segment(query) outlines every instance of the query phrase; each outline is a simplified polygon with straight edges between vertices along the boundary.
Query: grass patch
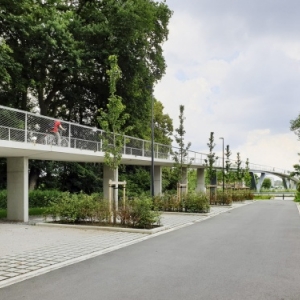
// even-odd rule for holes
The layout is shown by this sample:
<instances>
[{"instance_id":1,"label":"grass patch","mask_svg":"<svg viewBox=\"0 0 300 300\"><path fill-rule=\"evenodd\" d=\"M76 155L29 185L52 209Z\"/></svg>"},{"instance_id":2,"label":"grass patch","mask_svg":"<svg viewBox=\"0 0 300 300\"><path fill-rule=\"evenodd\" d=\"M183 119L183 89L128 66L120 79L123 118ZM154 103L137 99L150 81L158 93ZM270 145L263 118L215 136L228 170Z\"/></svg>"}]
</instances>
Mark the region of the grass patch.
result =
<instances>
[{"instance_id":1,"label":"grass patch","mask_svg":"<svg viewBox=\"0 0 300 300\"><path fill-rule=\"evenodd\" d=\"M45 213L46 209L47 208L29 208L29 215L32 216L36 216L43 215ZM0 219L3 219L7 217L7 210L5 209L0 209Z\"/></svg>"},{"instance_id":2,"label":"grass patch","mask_svg":"<svg viewBox=\"0 0 300 300\"><path fill-rule=\"evenodd\" d=\"M254 199L257 200L269 200L273 198L273 196L271 195L254 195Z\"/></svg>"}]
</instances>

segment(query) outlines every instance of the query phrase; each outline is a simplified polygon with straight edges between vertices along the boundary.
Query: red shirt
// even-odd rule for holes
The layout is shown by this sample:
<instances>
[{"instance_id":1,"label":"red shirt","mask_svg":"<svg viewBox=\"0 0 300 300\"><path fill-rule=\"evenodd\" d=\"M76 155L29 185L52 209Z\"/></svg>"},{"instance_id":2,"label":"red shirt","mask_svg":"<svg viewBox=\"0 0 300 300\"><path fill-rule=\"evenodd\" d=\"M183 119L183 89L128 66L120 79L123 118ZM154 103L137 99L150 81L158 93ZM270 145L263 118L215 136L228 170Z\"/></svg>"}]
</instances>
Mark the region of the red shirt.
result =
<instances>
[{"instance_id":1,"label":"red shirt","mask_svg":"<svg viewBox=\"0 0 300 300\"><path fill-rule=\"evenodd\" d=\"M58 132L59 128L59 127L61 124L61 122L59 121L55 121L54 124L54 126L52 130L50 131L53 132Z\"/></svg>"}]
</instances>

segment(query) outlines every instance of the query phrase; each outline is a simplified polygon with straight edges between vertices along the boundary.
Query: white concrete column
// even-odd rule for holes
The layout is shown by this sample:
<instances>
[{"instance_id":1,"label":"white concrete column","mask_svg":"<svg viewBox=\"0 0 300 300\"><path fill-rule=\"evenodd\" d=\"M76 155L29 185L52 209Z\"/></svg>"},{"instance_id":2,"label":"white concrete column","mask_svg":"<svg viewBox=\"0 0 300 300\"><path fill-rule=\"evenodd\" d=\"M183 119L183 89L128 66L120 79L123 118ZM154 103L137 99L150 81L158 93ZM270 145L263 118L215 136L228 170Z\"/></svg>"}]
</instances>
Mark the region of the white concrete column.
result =
<instances>
[{"instance_id":1,"label":"white concrete column","mask_svg":"<svg viewBox=\"0 0 300 300\"><path fill-rule=\"evenodd\" d=\"M20 221L27 222L29 218L29 212L28 189L28 158L24 157L17 157L13 158L7 158L7 220Z\"/></svg>"},{"instance_id":2,"label":"white concrete column","mask_svg":"<svg viewBox=\"0 0 300 300\"><path fill-rule=\"evenodd\" d=\"M257 191L258 193L261 189L263 182L265 178L265 176L266 174L262 172L260 177L259 178L257 185Z\"/></svg>"},{"instance_id":3,"label":"white concrete column","mask_svg":"<svg viewBox=\"0 0 300 300\"><path fill-rule=\"evenodd\" d=\"M154 166L154 195L157 196L162 194L162 167L160 166Z\"/></svg>"},{"instance_id":4,"label":"white concrete column","mask_svg":"<svg viewBox=\"0 0 300 300\"><path fill-rule=\"evenodd\" d=\"M201 192L205 192L205 169L203 168L198 168L197 171L197 178L196 191L200 192L201 190Z\"/></svg>"},{"instance_id":5,"label":"white concrete column","mask_svg":"<svg viewBox=\"0 0 300 300\"><path fill-rule=\"evenodd\" d=\"M289 189L290 187L290 182L288 178L284 177L282 177L282 179L283 185L285 189Z\"/></svg>"},{"instance_id":6,"label":"white concrete column","mask_svg":"<svg viewBox=\"0 0 300 300\"><path fill-rule=\"evenodd\" d=\"M106 165L104 163L103 170L103 193L104 199L109 199L109 180L116 181L118 182L118 169L114 170L110 168ZM111 193L114 195L114 199L118 199L118 189L114 189L114 192Z\"/></svg>"},{"instance_id":7,"label":"white concrete column","mask_svg":"<svg viewBox=\"0 0 300 300\"><path fill-rule=\"evenodd\" d=\"M291 180L290 183L290 189L296 189L296 185L295 181Z\"/></svg>"}]
</instances>

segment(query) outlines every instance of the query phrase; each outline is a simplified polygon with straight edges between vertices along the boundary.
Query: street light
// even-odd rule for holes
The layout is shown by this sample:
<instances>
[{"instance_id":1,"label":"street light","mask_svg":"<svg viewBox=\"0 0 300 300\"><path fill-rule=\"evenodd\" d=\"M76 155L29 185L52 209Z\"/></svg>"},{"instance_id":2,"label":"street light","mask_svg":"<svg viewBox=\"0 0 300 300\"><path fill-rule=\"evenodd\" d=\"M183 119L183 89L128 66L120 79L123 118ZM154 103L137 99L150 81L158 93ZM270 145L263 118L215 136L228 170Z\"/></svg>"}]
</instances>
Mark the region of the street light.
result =
<instances>
[{"instance_id":1,"label":"street light","mask_svg":"<svg viewBox=\"0 0 300 300\"><path fill-rule=\"evenodd\" d=\"M223 195L223 200L224 198L224 138L222 137L219 138L222 139L222 177L223 183L222 187Z\"/></svg>"}]
</instances>

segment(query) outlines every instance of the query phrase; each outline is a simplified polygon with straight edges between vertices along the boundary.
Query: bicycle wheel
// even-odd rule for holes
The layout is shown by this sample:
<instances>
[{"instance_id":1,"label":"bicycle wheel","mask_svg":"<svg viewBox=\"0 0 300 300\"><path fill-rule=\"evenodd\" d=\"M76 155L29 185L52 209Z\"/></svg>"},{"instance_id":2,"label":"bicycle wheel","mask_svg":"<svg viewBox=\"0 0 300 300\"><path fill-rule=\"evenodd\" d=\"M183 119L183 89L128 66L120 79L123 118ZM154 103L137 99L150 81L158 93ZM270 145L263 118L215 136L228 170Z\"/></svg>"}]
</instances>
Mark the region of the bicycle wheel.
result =
<instances>
[{"instance_id":1,"label":"bicycle wheel","mask_svg":"<svg viewBox=\"0 0 300 300\"><path fill-rule=\"evenodd\" d=\"M55 144L55 140L53 135L48 134L44 137L43 142L43 144L46 145L51 145Z\"/></svg>"},{"instance_id":2,"label":"bicycle wheel","mask_svg":"<svg viewBox=\"0 0 300 300\"><path fill-rule=\"evenodd\" d=\"M61 146L64 147L68 147L68 140L64 138L61 140Z\"/></svg>"}]
</instances>

